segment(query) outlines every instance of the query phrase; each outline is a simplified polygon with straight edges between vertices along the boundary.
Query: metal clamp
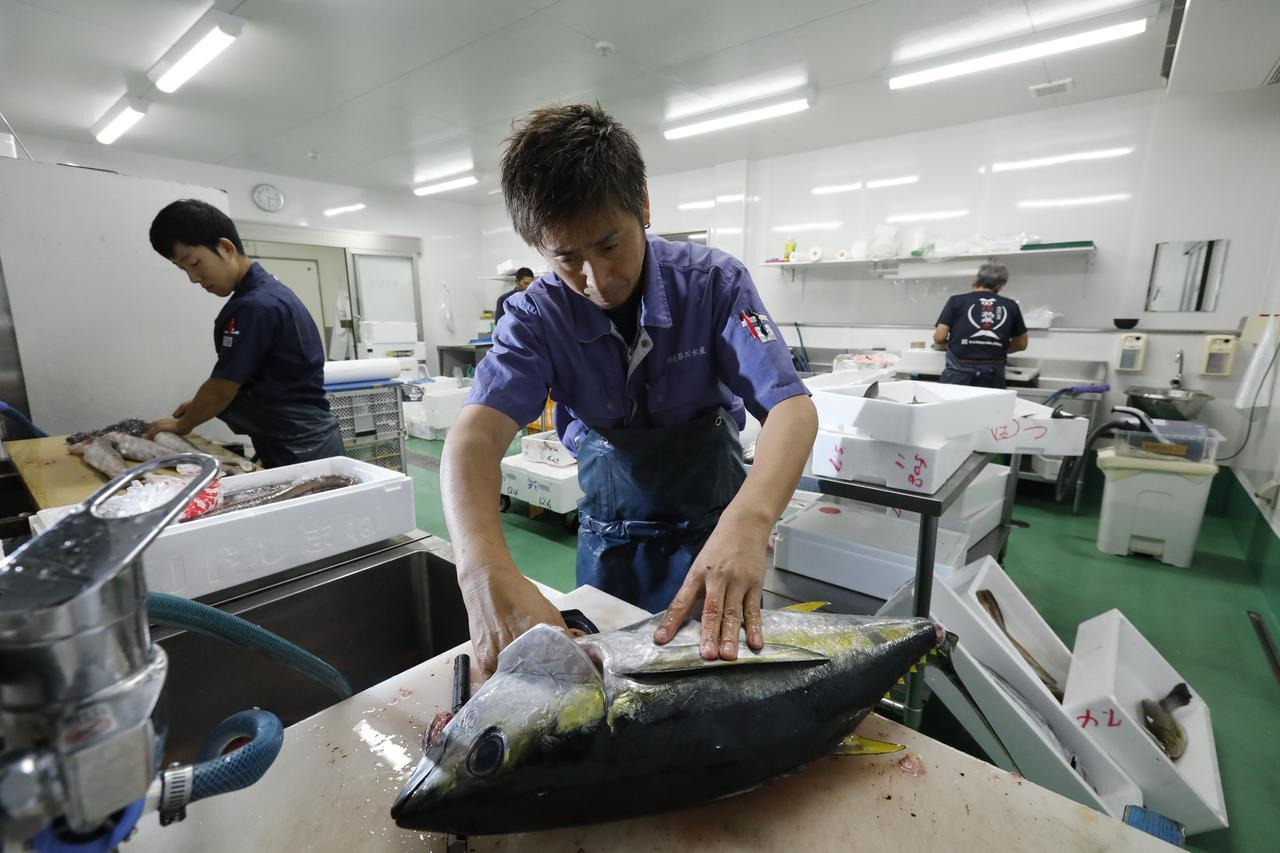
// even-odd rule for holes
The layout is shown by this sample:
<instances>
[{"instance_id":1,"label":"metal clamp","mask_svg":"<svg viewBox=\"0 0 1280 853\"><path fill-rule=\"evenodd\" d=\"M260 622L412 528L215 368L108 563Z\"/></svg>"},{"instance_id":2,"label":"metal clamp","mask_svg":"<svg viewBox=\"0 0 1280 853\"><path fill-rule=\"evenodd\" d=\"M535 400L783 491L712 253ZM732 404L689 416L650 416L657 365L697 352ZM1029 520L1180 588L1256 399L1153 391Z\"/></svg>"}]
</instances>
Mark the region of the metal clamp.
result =
<instances>
[{"instance_id":1,"label":"metal clamp","mask_svg":"<svg viewBox=\"0 0 1280 853\"><path fill-rule=\"evenodd\" d=\"M186 807L191 801L194 771L193 765L175 765L162 772L162 788L159 802L158 813L160 825L165 826L184 820L186 816Z\"/></svg>"}]
</instances>

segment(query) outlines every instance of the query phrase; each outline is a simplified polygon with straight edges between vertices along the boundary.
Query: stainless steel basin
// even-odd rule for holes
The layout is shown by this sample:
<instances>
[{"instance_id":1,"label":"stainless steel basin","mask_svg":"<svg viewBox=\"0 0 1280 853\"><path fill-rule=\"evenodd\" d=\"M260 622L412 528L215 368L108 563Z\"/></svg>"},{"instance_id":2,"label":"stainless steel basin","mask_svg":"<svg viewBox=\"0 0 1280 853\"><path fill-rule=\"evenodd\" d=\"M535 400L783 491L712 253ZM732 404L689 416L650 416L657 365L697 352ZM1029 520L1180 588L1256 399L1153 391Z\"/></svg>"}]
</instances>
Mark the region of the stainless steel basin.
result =
<instances>
[{"instance_id":1,"label":"stainless steel basin","mask_svg":"<svg viewBox=\"0 0 1280 853\"><path fill-rule=\"evenodd\" d=\"M217 605L289 640L338 668L358 693L468 639L467 621L448 544L420 533L421 538L339 565L326 568ZM337 702L327 689L267 657L215 639L185 632L157 631L154 636L170 657L166 687L170 728L164 761L193 761L203 739L222 719L239 710L256 707L275 713L287 727Z\"/></svg>"},{"instance_id":2,"label":"stainless steel basin","mask_svg":"<svg viewBox=\"0 0 1280 853\"><path fill-rule=\"evenodd\" d=\"M1213 396L1203 391L1151 386L1136 386L1126 390L1129 406L1138 408L1154 418L1170 420L1190 420L1196 417Z\"/></svg>"}]
</instances>

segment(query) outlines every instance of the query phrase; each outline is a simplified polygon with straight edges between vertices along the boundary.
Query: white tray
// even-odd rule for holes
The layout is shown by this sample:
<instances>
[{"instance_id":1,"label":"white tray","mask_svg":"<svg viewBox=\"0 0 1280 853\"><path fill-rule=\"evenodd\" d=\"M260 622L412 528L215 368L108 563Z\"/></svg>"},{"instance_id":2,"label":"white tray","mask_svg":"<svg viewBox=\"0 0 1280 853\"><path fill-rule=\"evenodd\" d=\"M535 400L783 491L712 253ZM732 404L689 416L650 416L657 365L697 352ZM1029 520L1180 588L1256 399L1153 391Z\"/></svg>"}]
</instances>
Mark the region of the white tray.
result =
<instances>
[{"instance_id":1,"label":"white tray","mask_svg":"<svg viewBox=\"0 0 1280 853\"><path fill-rule=\"evenodd\" d=\"M1143 699L1161 699L1177 684L1185 681L1118 610L1111 610L1081 624L1076 635L1075 650L1067 680L1064 706L1075 721L1086 715L1101 722L1095 726L1085 720L1086 734L1120 763L1141 787L1150 808L1184 824L1189 835L1227 827L1228 822L1209 708L1191 685L1192 703L1172 713L1189 737L1184 755L1176 761L1170 759L1144 729L1140 704Z\"/></svg>"},{"instance_id":2,"label":"white tray","mask_svg":"<svg viewBox=\"0 0 1280 853\"><path fill-rule=\"evenodd\" d=\"M578 470L576 465L561 467L531 461L518 454L504 458L501 463L502 473L501 493L525 501L529 504L563 514L576 510L583 493L577 479Z\"/></svg>"},{"instance_id":3,"label":"white tray","mask_svg":"<svg viewBox=\"0 0 1280 853\"><path fill-rule=\"evenodd\" d=\"M820 426L826 429L854 430L871 438L902 444L924 444L974 434L988 426L1012 419L1016 394L1010 390L987 389L920 381L881 382L876 398L866 399L862 387L815 390L813 399L818 411Z\"/></svg>"},{"instance_id":4,"label":"white tray","mask_svg":"<svg viewBox=\"0 0 1280 853\"><path fill-rule=\"evenodd\" d=\"M354 486L169 526L139 557L150 590L194 598L333 556L407 532L416 528L412 480L404 474L345 457L331 458L223 478L225 491L331 474L355 476L360 481ZM46 528L71 510L72 506L42 510L31 525Z\"/></svg>"}]
</instances>

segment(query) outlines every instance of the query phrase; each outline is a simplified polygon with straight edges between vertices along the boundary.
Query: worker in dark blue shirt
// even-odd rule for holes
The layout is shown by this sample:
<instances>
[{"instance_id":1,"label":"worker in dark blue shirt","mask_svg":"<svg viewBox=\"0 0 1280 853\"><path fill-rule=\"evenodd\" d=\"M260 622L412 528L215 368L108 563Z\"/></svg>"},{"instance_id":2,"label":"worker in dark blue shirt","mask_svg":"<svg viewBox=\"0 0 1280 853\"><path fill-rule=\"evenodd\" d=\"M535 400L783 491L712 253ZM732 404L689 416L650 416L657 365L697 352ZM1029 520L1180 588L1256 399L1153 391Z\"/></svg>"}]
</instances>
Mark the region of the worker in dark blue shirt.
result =
<instances>
[{"instance_id":1,"label":"worker in dark blue shirt","mask_svg":"<svg viewBox=\"0 0 1280 853\"><path fill-rule=\"evenodd\" d=\"M527 289L534 279L533 271L527 267L521 267L514 273L514 288L501 294L498 298L495 307L493 321L495 326L505 313L505 304L508 298Z\"/></svg>"},{"instance_id":2,"label":"worker in dark blue shirt","mask_svg":"<svg viewBox=\"0 0 1280 853\"><path fill-rule=\"evenodd\" d=\"M259 461L268 468L342 455L344 449L336 419L331 412L323 388L324 349L313 317L294 292L244 255L243 246L232 221L222 211L203 201L190 199L173 202L158 213L149 231L152 248L186 272L191 282L227 301L214 322L214 343L217 360L210 376L192 399L178 406L171 417L151 422L146 434L168 431L184 434L214 417L222 419L232 431L250 436Z\"/></svg>"},{"instance_id":3,"label":"worker in dark blue shirt","mask_svg":"<svg viewBox=\"0 0 1280 853\"><path fill-rule=\"evenodd\" d=\"M1005 372L1007 355L1025 350L1028 345L1028 334L1018 304L1013 300L999 294L1008 280L1008 270L1004 265L989 263L981 266L969 292L950 296L939 317L934 334L935 349L946 349L946 364L940 379L943 383L1002 389L1006 387Z\"/></svg>"}]
</instances>

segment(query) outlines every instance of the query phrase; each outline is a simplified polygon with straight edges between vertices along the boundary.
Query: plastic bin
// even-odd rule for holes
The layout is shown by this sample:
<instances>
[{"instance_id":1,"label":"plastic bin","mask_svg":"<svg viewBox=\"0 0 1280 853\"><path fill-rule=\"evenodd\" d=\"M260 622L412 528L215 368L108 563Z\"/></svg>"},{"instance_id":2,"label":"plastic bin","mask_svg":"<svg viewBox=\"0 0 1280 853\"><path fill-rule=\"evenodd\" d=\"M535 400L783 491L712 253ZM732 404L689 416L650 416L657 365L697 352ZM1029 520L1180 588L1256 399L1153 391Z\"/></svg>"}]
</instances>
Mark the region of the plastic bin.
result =
<instances>
[{"instance_id":1,"label":"plastic bin","mask_svg":"<svg viewBox=\"0 0 1280 853\"><path fill-rule=\"evenodd\" d=\"M400 435L404 428L400 399L400 389L398 384L390 384L368 389L326 392L330 407L338 422L343 443L379 438L386 438Z\"/></svg>"},{"instance_id":2,"label":"plastic bin","mask_svg":"<svg viewBox=\"0 0 1280 853\"><path fill-rule=\"evenodd\" d=\"M1175 458L1183 461L1213 463L1216 459L1216 452L1224 437L1216 430L1199 422L1152 420L1160 435L1144 431L1117 431L1114 446L1118 454L1143 458L1166 459Z\"/></svg>"},{"instance_id":3,"label":"plastic bin","mask_svg":"<svg viewBox=\"0 0 1280 853\"><path fill-rule=\"evenodd\" d=\"M1213 464L1187 462L1166 457L1162 459L1118 455L1113 447L1098 452L1098 465L1105 477L1096 547L1102 552L1119 555L1141 553L1156 557L1167 564L1186 568L1191 564L1213 478L1219 468Z\"/></svg>"},{"instance_id":4,"label":"plastic bin","mask_svg":"<svg viewBox=\"0 0 1280 853\"><path fill-rule=\"evenodd\" d=\"M529 460L518 454L504 458L501 463L502 475L501 494L525 501L531 505L562 514L568 514L575 511L583 493L578 483L576 465L560 467Z\"/></svg>"}]
</instances>

